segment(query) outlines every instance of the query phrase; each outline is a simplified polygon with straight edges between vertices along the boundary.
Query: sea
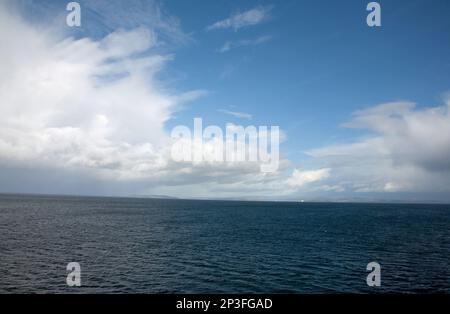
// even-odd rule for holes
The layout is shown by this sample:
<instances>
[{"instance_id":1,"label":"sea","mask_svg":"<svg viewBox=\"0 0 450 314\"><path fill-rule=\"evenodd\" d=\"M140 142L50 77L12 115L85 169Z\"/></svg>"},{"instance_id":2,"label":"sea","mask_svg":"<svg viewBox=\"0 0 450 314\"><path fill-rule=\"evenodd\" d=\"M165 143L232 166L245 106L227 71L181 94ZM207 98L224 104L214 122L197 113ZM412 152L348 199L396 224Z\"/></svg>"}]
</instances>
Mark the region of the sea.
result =
<instances>
[{"instance_id":1,"label":"sea","mask_svg":"<svg viewBox=\"0 0 450 314\"><path fill-rule=\"evenodd\" d=\"M0 199L0 293L297 293L302 294L357 293L450 293L450 205L426 204L321 203L224 201L23 195L1 194ZM372 273L366 266L373 261L379 264L380 286L368 286L367 278ZM79 286L68 285L73 269L67 268L69 263L79 263Z\"/></svg>"}]
</instances>

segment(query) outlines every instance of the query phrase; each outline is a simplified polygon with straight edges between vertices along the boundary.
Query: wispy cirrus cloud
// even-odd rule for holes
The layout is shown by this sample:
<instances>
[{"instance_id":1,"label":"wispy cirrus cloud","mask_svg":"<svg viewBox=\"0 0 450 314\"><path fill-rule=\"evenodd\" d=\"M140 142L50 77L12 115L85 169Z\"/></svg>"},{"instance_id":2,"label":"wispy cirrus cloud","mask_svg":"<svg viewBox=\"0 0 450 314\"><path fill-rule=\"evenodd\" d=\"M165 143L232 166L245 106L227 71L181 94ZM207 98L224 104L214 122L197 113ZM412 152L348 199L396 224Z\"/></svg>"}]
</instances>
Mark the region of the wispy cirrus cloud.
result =
<instances>
[{"instance_id":1,"label":"wispy cirrus cloud","mask_svg":"<svg viewBox=\"0 0 450 314\"><path fill-rule=\"evenodd\" d=\"M163 4L159 1L155 0L131 0L127 1L117 0L98 0L94 1L86 0L79 0L80 4L84 9L85 13L85 20L100 22L91 28L84 26L85 30L90 34L94 34L100 31L107 34L121 29L130 30L143 27L153 30L158 35L161 43L185 44L191 42L192 38L181 29L180 20L166 11ZM102 27L98 27L99 23Z\"/></svg>"},{"instance_id":2,"label":"wispy cirrus cloud","mask_svg":"<svg viewBox=\"0 0 450 314\"><path fill-rule=\"evenodd\" d=\"M248 10L244 12L236 13L232 15L228 18L216 22L206 28L207 30L228 29L233 29L236 31L241 28L256 25L268 19L272 8L271 6L259 6L252 9Z\"/></svg>"},{"instance_id":3,"label":"wispy cirrus cloud","mask_svg":"<svg viewBox=\"0 0 450 314\"><path fill-rule=\"evenodd\" d=\"M251 114L247 113L240 112L227 110L225 109L219 109L218 112L219 112L236 117L237 118L250 120L254 117Z\"/></svg>"},{"instance_id":4,"label":"wispy cirrus cloud","mask_svg":"<svg viewBox=\"0 0 450 314\"><path fill-rule=\"evenodd\" d=\"M262 44L267 42L271 40L272 38L273 37L267 35L265 36L261 36L257 38L253 39L247 39L235 41L227 41L221 48L217 50L218 52L223 53L230 51L232 49L247 46L254 46Z\"/></svg>"}]
</instances>

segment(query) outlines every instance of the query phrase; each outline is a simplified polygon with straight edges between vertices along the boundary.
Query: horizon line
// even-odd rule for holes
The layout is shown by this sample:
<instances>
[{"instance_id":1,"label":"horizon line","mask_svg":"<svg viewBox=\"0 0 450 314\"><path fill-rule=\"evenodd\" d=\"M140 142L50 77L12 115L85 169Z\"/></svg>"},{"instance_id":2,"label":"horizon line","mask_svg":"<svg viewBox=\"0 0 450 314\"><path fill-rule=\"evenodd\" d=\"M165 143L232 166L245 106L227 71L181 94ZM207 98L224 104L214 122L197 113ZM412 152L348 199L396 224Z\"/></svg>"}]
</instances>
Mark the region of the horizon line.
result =
<instances>
[{"instance_id":1,"label":"horizon line","mask_svg":"<svg viewBox=\"0 0 450 314\"><path fill-rule=\"evenodd\" d=\"M165 195L120 195L122 196L90 194L92 195L80 194L65 194L49 193L27 192L28 193L20 192L0 192L0 197L9 195L12 196L22 196L53 197L103 198L138 199L174 200L187 201L210 201L233 202L247 202L280 203L296 203L300 204L311 203L325 203L348 204L389 204L412 205L450 205L450 202L430 201L417 201L415 202L403 200L393 200L389 201L387 200L381 201L359 200L301 200L303 199L295 200L275 200L254 199L224 198L187 198Z\"/></svg>"}]
</instances>

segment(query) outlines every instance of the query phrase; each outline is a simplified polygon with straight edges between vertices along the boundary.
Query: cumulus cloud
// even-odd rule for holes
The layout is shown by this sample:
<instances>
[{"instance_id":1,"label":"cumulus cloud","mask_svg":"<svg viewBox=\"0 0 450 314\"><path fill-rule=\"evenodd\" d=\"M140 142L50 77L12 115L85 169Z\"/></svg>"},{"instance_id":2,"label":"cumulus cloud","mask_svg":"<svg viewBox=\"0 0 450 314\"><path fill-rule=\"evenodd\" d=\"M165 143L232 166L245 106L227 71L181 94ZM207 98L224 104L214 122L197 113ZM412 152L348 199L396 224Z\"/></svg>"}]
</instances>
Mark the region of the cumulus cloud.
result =
<instances>
[{"instance_id":1,"label":"cumulus cloud","mask_svg":"<svg viewBox=\"0 0 450 314\"><path fill-rule=\"evenodd\" d=\"M218 21L207 27L207 30L228 29L230 28L236 31L241 28L256 25L268 19L271 10L271 6L259 6L244 12L234 14L228 18Z\"/></svg>"},{"instance_id":2,"label":"cumulus cloud","mask_svg":"<svg viewBox=\"0 0 450 314\"><path fill-rule=\"evenodd\" d=\"M39 30L6 10L0 10L0 38L8 43L0 52L1 73L0 78L0 96L2 103L0 110L0 158L12 162L23 162L55 167L74 167L89 168L100 174L111 174L118 178L130 178L162 168L167 164L162 155L162 149L168 139L163 125L171 116L182 95L169 94L154 77L172 57L150 53L157 42L157 36L149 29L139 28L129 31L115 31L101 40L60 38L51 31Z\"/></svg>"},{"instance_id":3,"label":"cumulus cloud","mask_svg":"<svg viewBox=\"0 0 450 314\"><path fill-rule=\"evenodd\" d=\"M311 150L307 153L317 162L333 168L333 180L340 182L348 190L360 192L437 192L450 190L450 100L447 100L445 105L436 107L416 108L415 104L410 102L395 102L383 104L355 112L352 120L343 126L350 128L365 129L371 131L371 135L353 143L333 145Z\"/></svg>"},{"instance_id":4,"label":"cumulus cloud","mask_svg":"<svg viewBox=\"0 0 450 314\"><path fill-rule=\"evenodd\" d=\"M41 173L37 169L46 169L63 177L67 174L77 177L74 181L81 182L102 180L110 186L113 182L134 188L131 192L155 187L190 186L191 191L195 190L194 186L203 184L207 187L233 185L239 182L259 184L271 176L260 174L259 163L202 163L198 164L174 162L169 154L172 141L164 128L166 123L179 108L180 103L194 100L203 95L204 91L192 91L177 93L166 87L156 76L173 57L154 52L159 43L157 34L152 28L140 27L129 30L118 29L99 39L67 37L51 28L36 27L3 7L0 11L0 39L7 43L0 52L0 135L0 168L9 170L27 167L31 170L20 174L31 182L33 173ZM43 186L47 177L40 176Z\"/></svg>"}]
</instances>

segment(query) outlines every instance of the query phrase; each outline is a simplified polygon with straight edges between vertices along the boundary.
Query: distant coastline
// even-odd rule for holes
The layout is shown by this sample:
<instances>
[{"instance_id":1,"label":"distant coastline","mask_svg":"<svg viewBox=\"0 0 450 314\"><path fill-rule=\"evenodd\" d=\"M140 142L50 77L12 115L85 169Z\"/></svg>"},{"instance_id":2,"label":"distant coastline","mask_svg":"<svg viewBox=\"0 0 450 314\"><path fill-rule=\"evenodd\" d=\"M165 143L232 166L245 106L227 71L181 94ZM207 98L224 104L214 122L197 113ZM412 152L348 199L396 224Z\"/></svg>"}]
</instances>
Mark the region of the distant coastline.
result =
<instances>
[{"instance_id":1,"label":"distant coastline","mask_svg":"<svg viewBox=\"0 0 450 314\"><path fill-rule=\"evenodd\" d=\"M63 194L41 193L28 193L6 192L0 192L0 197L4 196L45 197L56 197L79 198L97 198L140 199L178 200L193 201L212 201L235 202L253 202L276 203L297 203L300 205L308 203L319 203L358 204L409 204L413 205L417 204L424 205L450 205L450 202L441 201L423 200L412 202L414 201L400 200L389 200L387 199L383 200L356 198L334 199L279 199L235 198L188 198L165 195L142 195L138 194L124 195L97 195L75 194Z\"/></svg>"}]
</instances>

